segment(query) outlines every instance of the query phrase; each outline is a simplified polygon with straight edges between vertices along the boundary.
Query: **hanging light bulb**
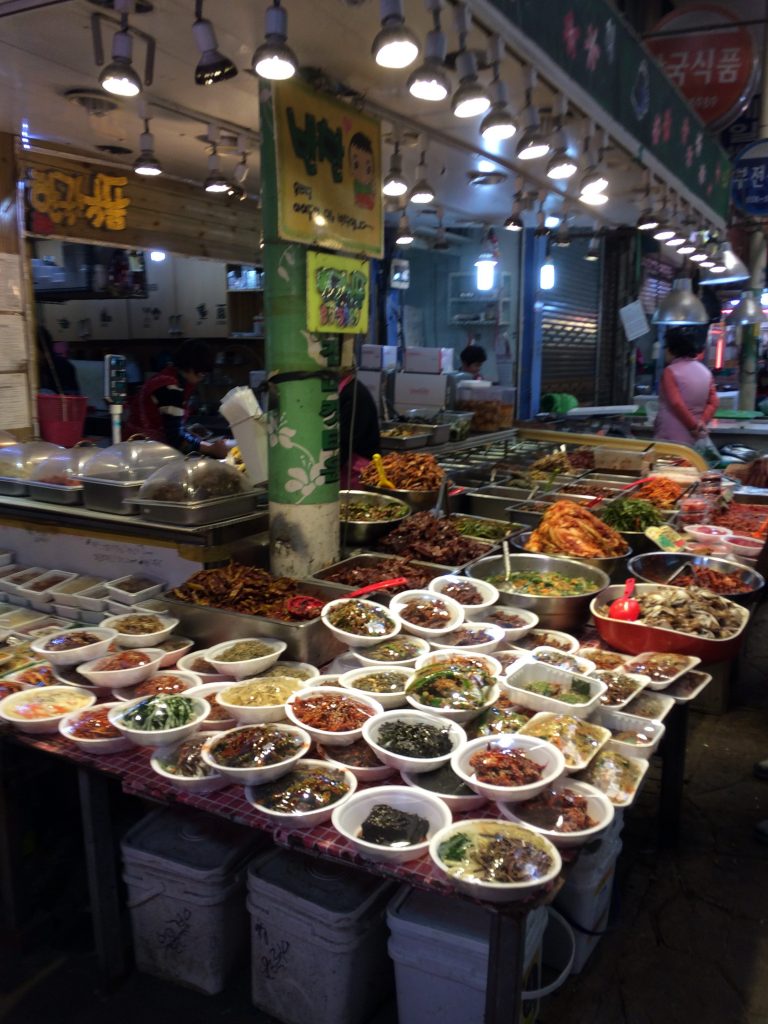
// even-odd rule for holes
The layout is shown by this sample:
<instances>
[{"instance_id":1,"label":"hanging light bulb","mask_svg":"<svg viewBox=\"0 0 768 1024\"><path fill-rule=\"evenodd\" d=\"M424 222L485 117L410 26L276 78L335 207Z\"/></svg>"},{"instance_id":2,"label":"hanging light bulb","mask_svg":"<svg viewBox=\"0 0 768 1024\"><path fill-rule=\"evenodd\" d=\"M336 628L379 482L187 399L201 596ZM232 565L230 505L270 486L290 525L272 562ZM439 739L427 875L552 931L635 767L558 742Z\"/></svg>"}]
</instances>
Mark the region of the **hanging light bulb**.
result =
<instances>
[{"instance_id":1,"label":"hanging light bulb","mask_svg":"<svg viewBox=\"0 0 768 1024\"><path fill-rule=\"evenodd\" d=\"M112 60L101 72L99 80L103 89L111 94L125 98L136 97L142 90L142 84L141 79L133 67L132 61L133 41L130 31L127 13L122 11L120 29L114 34L111 54Z\"/></svg>"},{"instance_id":2,"label":"hanging light bulb","mask_svg":"<svg viewBox=\"0 0 768 1024\"><path fill-rule=\"evenodd\" d=\"M402 169L402 160L399 146L399 142L396 141L390 163L389 170L383 181L382 190L383 194L390 197L398 197L403 195L408 191L408 186L403 176Z\"/></svg>"},{"instance_id":3,"label":"hanging light bulb","mask_svg":"<svg viewBox=\"0 0 768 1024\"><path fill-rule=\"evenodd\" d=\"M218 50L218 44L212 22L202 17L203 0L196 0L196 19L192 27L193 35L201 56L198 62L195 72L195 81L197 85L209 86L218 82L228 80L236 76L238 72L235 64Z\"/></svg>"},{"instance_id":4,"label":"hanging light bulb","mask_svg":"<svg viewBox=\"0 0 768 1024\"><path fill-rule=\"evenodd\" d=\"M696 252L696 244L694 235L689 235L677 249L678 254L684 256L690 256Z\"/></svg>"},{"instance_id":5,"label":"hanging light bulb","mask_svg":"<svg viewBox=\"0 0 768 1024\"><path fill-rule=\"evenodd\" d=\"M543 158L550 152L551 147L549 142L542 132L540 119L538 111L532 102L532 89L527 89L526 94L526 106L520 118L525 125L516 148L516 157L521 160L533 160Z\"/></svg>"},{"instance_id":6,"label":"hanging light bulb","mask_svg":"<svg viewBox=\"0 0 768 1024\"><path fill-rule=\"evenodd\" d=\"M553 147L553 153L548 163L546 173L551 180L568 180L575 174L578 168L576 160L568 154L567 141L563 126L564 120L567 113L567 100L560 96L560 107L552 141Z\"/></svg>"},{"instance_id":7,"label":"hanging light bulb","mask_svg":"<svg viewBox=\"0 0 768 1024\"><path fill-rule=\"evenodd\" d=\"M149 119L144 118L144 131L140 137L140 155L134 163L134 169L135 173L145 176L159 176L162 172L162 168L154 152L154 138L149 129Z\"/></svg>"},{"instance_id":8,"label":"hanging light bulb","mask_svg":"<svg viewBox=\"0 0 768 1024\"><path fill-rule=\"evenodd\" d=\"M539 278L539 286L541 290L551 290L555 287L556 281L556 269L552 257L548 252L545 259L540 267Z\"/></svg>"},{"instance_id":9,"label":"hanging light bulb","mask_svg":"<svg viewBox=\"0 0 768 1024\"><path fill-rule=\"evenodd\" d=\"M552 245L562 248L570 247L571 241L570 232L565 217L561 223L552 240Z\"/></svg>"},{"instance_id":10,"label":"hanging light bulb","mask_svg":"<svg viewBox=\"0 0 768 1024\"><path fill-rule=\"evenodd\" d=\"M238 150L241 156L240 160L233 170L232 177L237 185L242 186L247 178L249 172L249 168L247 160L248 155L246 151L246 141L242 136L238 140Z\"/></svg>"},{"instance_id":11,"label":"hanging light bulb","mask_svg":"<svg viewBox=\"0 0 768 1024\"><path fill-rule=\"evenodd\" d=\"M381 28L374 40L372 50L376 63L382 67L390 69L404 69L411 65L419 56L419 44L415 35L405 24L402 5L402 0L381 0L380 6L381 20Z\"/></svg>"},{"instance_id":12,"label":"hanging light bulb","mask_svg":"<svg viewBox=\"0 0 768 1024\"><path fill-rule=\"evenodd\" d=\"M208 174L204 186L206 192L217 194L229 192L230 188L229 182L220 170L217 146L217 144L213 142L211 154L208 163Z\"/></svg>"},{"instance_id":13,"label":"hanging light bulb","mask_svg":"<svg viewBox=\"0 0 768 1024\"><path fill-rule=\"evenodd\" d=\"M475 56L472 52L464 50L457 57L456 65L460 78L460 83L452 98L452 111L455 116L463 119L479 116L487 112L491 105L491 101L485 89L478 80Z\"/></svg>"},{"instance_id":14,"label":"hanging light bulb","mask_svg":"<svg viewBox=\"0 0 768 1024\"><path fill-rule=\"evenodd\" d=\"M691 261L699 264L700 265L707 261L708 258L706 253L699 251L695 251L690 257Z\"/></svg>"},{"instance_id":15,"label":"hanging light bulb","mask_svg":"<svg viewBox=\"0 0 768 1024\"><path fill-rule=\"evenodd\" d=\"M524 223L522 219L522 196L520 192L515 195L511 215L504 222L504 229L511 232L519 232L524 230Z\"/></svg>"},{"instance_id":16,"label":"hanging light bulb","mask_svg":"<svg viewBox=\"0 0 768 1024\"><path fill-rule=\"evenodd\" d=\"M641 231L649 231L657 229L659 225L658 218L652 208L648 207L639 214L636 228Z\"/></svg>"},{"instance_id":17,"label":"hanging light bulb","mask_svg":"<svg viewBox=\"0 0 768 1024\"><path fill-rule=\"evenodd\" d=\"M477 291L487 292L493 290L495 286L495 275L497 263L497 257L490 251L485 251L480 253L474 264L476 273L476 287Z\"/></svg>"},{"instance_id":18,"label":"hanging light bulb","mask_svg":"<svg viewBox=\"0 0 768 1024\"><path fill-rule=\"evenodd\" d=\"M399 246L406 246L414 243L414 236L412 232L407 214L404 211L400 216L395 244Z\"/></svg>"},{"instance_id":19,"label":"hanging light bulb","mask_svg":"<svg viewBox=\"0 0 768 1024\"><path fill-rule=\"evenodd\" d=\"M597 207L607 204L609 197L603 192L588 192L579 196L579 200L586 205Z\"/></svg>"},{"instance_id":20,"label":"hanging light bulb","mask_svg":"<svg viewBox=\"0 0 768 1024\"><path fill-rule=\"evenodd\" d=\"M672 288L662 300L652 317L652 322L668 325L702 325L710 323L706 309L700 299L693 294L691 279L686 278L676 278L672 284Z\"/></svg>"},{"instance_id":21,"label":"hanging light bulb","mask_svg":"<svg viewBox=\"0 0 768 1024\"><path fill-rule=\"evenodd\" d=\"M585 261L595 262L600 259L600 239L597 234L593 234L589 242L587 250L584 256Z\"/></svg>"},{"instance_id":22,"label":"hanging light bulb","mask_svg":"<svg viewBox=\"0 0 768 1024\"><path fill-rule=\"evenodd\" d=\"M409 201L416 204L423 205L433 202L435 197L435 192L427 180L426 175L425 150L422 150L416 173L419 178L411 190L409 197Z\"/></svg>"},{"instance_id":23,"label":"hanging light bulb","mask_svg":"<svg viewBox=\"0 0 768 1024\"><path fill-rule=\"evenodd\" d=\"M746 266L733 250L729 242L724 241L719 246L713 258L715 265L709 269L710 273L718 275L716 281L712 281L707 277L702 278L701 285L714 284L738 283L749 280L750 275ZM705 267L703 261L700 266Z\"/></svg>"},{"instance_id":24,"label":"hanging light bulb","mask_svg":"<svg viewBox=\"0 0 768 1024\"><path fill-rule=\"evenodd\" d=\"M258 47L252 58L253 71L263 79L280 81L289 79L295 75L298 67L297 58L287 43L287 14L280 4L280 0L273 0L272 5L267 8L265 14L265 42Z\"/></svg>"},{"instance_id":25,"label":"hanging light bulb","mask_svg":"<svg viewBox=\"0 0 768 1024\"><path fill-rule=\"evenodd\" d=\"M446 39L441 26L440 15L443 5L443 0L427 0L426 5L433 18L433 28L427 35L425 45L425 58L423 64L412 73L408 80L408 90L415 98L431 102L439 102L445 99L450 91L450 81L445 66L445 61L447 48Z\"/></svg>"},{"instance_id":26,"label":"hanging light bulb","mask_svg":"<svg viewBox=\"0 0 768 1024\"><path fill-rule=\"evenodd\" d=\"M485 141L492 144L510 139L516 134L517 128L508 104L508 95L505 83L497 77L492 84L492 88L495 98L489 111L483 119L480 130L482 136Z\"/></svg>"},{"instance_id":27,"label":"hanging light bulb","mask_svg":"<svg viewBox=\"0 0 768 1024\"><path fill-rule=\"evenodd\" d=\"M685 234L677 226L673 226L673 233L672 237L665 240L665 245L671 248L677 248L684 245L687 239Z\"/></svg>"},{"instance_id":28,"label":"hanging light bulb","mask_svg":"<svg viewBox=\"0 0 768 1024\"><path fill-rule=\"evenodd\" d=\"M543 207L543 199L540 204L540 208L536 215L536 226L534 232L534 237L548 237L550 233L550 230L546 223L546 219Z\"/></svg>"},{"instance_id":29,"label":"hanging light bulb","mask_svg":"<svg viewBox=\"0 0 768 1024\"><path fill-rule=\"evenodd\" d=\"M658 228L654 232L652 236L654 240L665 242L675 236L675 228L667 224L660 224Z\"/></svg>"}]
</instances>

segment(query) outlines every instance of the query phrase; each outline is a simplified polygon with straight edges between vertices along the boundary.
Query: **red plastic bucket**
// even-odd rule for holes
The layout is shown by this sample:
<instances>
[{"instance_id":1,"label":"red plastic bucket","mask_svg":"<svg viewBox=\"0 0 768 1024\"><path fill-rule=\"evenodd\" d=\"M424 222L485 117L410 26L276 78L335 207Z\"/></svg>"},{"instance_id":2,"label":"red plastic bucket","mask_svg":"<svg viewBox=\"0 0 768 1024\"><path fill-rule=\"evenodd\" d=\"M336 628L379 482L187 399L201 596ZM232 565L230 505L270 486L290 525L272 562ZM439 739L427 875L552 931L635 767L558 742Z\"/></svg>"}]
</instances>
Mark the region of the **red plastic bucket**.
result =
<instances>
[{"instance_id":1,"label":"red plastic bucket","mask_svg":"<svg viewBox=\"0 0 768 1024\"><path fill-rule=\"evenodd\" d=\"M40 433L43 440L66 447L71 447L81 441L87 408L87 398L82 396L50 395L37 394L37 405Z\"/></svg>"}]
</instances>

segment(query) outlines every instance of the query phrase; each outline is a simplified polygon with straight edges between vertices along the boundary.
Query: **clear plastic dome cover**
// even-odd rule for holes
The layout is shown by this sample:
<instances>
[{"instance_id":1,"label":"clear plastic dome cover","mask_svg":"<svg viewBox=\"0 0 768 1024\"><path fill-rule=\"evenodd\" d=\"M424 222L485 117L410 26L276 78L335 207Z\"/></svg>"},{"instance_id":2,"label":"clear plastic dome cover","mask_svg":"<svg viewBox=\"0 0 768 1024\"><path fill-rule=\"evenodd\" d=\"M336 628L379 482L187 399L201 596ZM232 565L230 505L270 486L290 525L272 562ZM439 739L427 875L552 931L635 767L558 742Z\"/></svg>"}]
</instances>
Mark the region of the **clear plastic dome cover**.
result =
<instances>
[{"instance_id":1,"label":"clear plastic dome cover","mask_svg":"<svg viewBox=\"0 0 768 1024\"><path fill-rule=\"evenodd\" d=\"M133 440L119 443L98 451L87 460L82 472L83 477L116 482L131 482L147 480L159 467L172 462L183 462L183 456L174 448L154 440Z\"/></svg>"},{"instance_id":2,"label":"clear plastic dome cover","mask_svg":"<svg viewBox=\"0 0 768 1024\"><path fill-rule=\"evenodd\" d=\"M67 452L65 448L46 442L29 442L0 447L0 477L19 479L28 479L37 464L57 453Z\"/></svg>"},{"instance_id":3,"label":"clear plastic dome cover","mask_svg":"<svg viewBox=\"0 0 768 1024\"><path fill-rule=\"evenodd\" d=\"M29 479L34 482L69 486L79 484L85 464L98 450L94 445L83 445L70 449L60 450L38 462L30 471Z\"/></svg>"},{"instance_id":4,"label":"clear plastic dome cover","mask_svg":"<svg viewBox=\"0 0 768 1024\"><path fill-rule=\"evenodd\" d=\"M243 475L234 467L204 456L192 455L182 460L162 467L143 483L139 491L138 499L181 503L202 501L242 494L246 489Z\"/></svg>"}]
</instances>

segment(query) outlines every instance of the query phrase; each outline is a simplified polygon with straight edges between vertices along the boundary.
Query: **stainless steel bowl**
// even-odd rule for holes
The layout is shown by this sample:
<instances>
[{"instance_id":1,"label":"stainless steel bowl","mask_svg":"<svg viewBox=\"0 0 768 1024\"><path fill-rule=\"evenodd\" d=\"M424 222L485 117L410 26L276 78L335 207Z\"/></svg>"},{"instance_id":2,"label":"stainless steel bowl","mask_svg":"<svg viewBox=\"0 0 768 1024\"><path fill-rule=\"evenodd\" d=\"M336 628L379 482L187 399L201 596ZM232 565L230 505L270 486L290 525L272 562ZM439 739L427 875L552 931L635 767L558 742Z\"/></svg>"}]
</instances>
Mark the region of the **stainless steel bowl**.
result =
<instances>
[{"instance_id":1,"label":"stainless steel bowl","mask_svg":"<svg viewBox=\"0 0 768 1024\"><path fill-rule=\"evenodd\" d=\"M376 494L395 498L407 504L413 512L429 510L435 506L439 493L439 489L421 490L403 490L384 488L371 485L363 485L366 491Z\"/></svg>"},{"instance_id":2,"label":"stainless steel bowl","mask_svg":"<svg viewBox=\"0 0 768 1024\"><path fill-rule=\"evenodd\" d=\"M588 579L594 587L586 593L570 597L544 597L505 591L495 583L500 590L500 603L532 610L539 616L540 624L546 628L568 630L583 625L589 615L589 606L592 598L609 585L609 577L604 571L578 561L557 556L526 554L510 554L510 572L556 572L569 577L582 577ZM504 561L502 556L491 556L477 561L466 569L466 575L472 578L487 580L504 574Z\"/></svg>"},{"instance_id":3,"label":"stainless steel bowl","mask_svg":"<svg viewBox=\"0 0 768 1024\"><path fill-rule=\"evenodd\" d=\"M765 583L764 578L754 570L736 562L719 558L683 553L657 552L637 555L629 560L628 573L646 583L666 585L671 576L684 565L688 564L722 573L736 574L749 590L734 592L723 592L722 595L740 604L747 604L754 600ZM673 586L680 585L673 579L669 585Z\"/></svg>"},{"instance_id":4,"label":"stainless steel bowl","mask_svg":"<svg viewBox=\"0 0 768 1024\"><path fill-rule=\"evenodd\" d=\"M556 559L569 559L581 565L587 565L605 572L609 577L619 569L624 569L625 560L632 555L632 549L628 545L624 555L598 558L583 558L575 556L551 554L547 556ZM532 531L526 531L518 534L510 539L510 545L524 552Z\"/></svg>"},{"instance_id":5,"label":"stainless steel bowl","mask_svg":"<svg viewBox=\"0 0 768 1024\"><path fill-rule=\"evenodd\" d=\"M347 501L373 506L406 506L402 514L390 519L379 521L349 520L340 515L342 541L347 546L369 546L404 520L410 513L410 508L403 500L389 495L360 490L342 490L339 495L340 503Z\"/></svg>"}]
</instances>

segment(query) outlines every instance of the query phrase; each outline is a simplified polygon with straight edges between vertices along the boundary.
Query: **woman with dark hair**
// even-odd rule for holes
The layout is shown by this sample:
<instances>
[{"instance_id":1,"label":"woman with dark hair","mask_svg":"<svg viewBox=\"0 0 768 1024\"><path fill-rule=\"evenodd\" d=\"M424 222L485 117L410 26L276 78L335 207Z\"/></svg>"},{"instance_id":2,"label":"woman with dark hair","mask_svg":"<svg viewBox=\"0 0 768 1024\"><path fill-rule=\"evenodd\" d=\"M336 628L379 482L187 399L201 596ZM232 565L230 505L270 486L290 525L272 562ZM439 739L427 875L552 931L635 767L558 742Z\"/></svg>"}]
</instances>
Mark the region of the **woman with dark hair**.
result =
<instances>
[{"instance_id":1,"label":"woman with dark hair","mask_svg":"<svg viewBox=\"0 0 768 1024\"><path fill-rule=\"evenodd\" d=\"M190 410L190 404L197 387L214 368L214 356L207 344L197 340L187 340L178 348L171 363L144 383L138 392L129 402L125 426L125 436L139 434L164 443L185 452L195 451L218 458L226 457L228 445L224 439L204 441L186 429L186 425Z\"/></svg>"},{"instance_id":2,"label":"woman with dark hair","mask_svg":"<svg viewBox=\"0 0 768 1024\"><path fill-rule=\"evenodd\" d=\"M469 373L476 379L480 379L482 365L487 359L487 355L485 350L482 346L475 344L469 344L460 352L461 372Z\"/></svg>"},{"instance_id":3,"label":"woman with dark hair","mask_svg":"<svg viewBox=\"0 0 768 1024\"><path fill-rule=\"evenodd\" d=\"M712 374L700 359L706 340L706 329L692 326L668 327L665 338L667 365L662 374L659 395L659 408L655 423L654 438L693 446L707 436L707 426L717 410L718 399Z\"/></svg>"}]
</instances>

